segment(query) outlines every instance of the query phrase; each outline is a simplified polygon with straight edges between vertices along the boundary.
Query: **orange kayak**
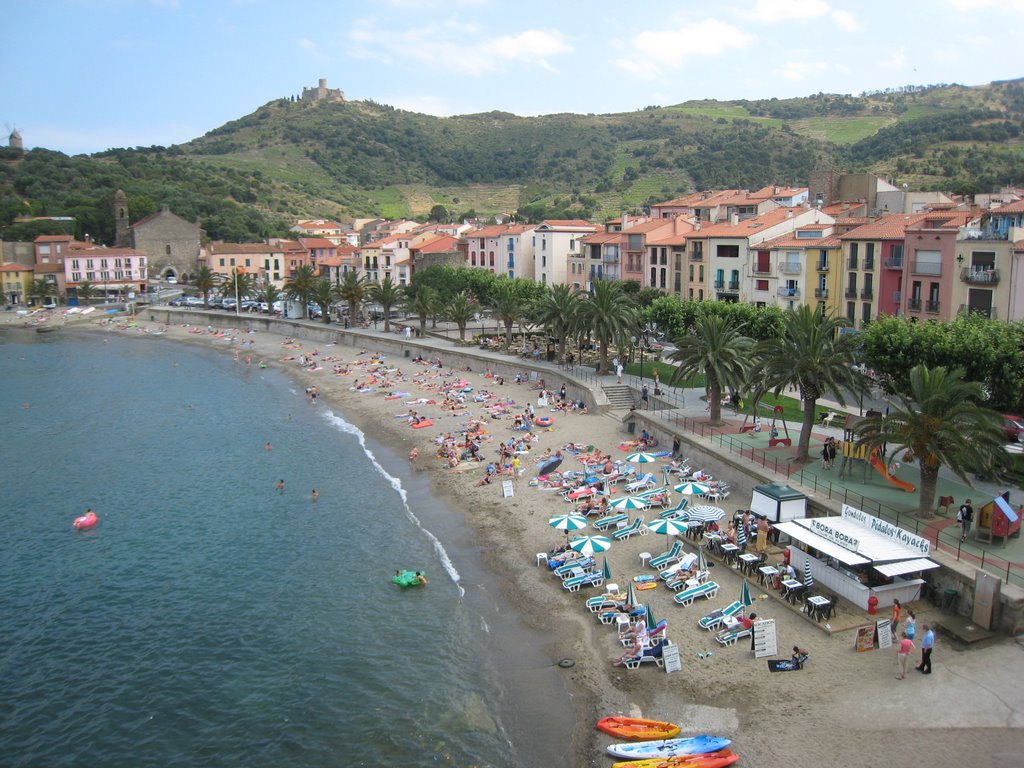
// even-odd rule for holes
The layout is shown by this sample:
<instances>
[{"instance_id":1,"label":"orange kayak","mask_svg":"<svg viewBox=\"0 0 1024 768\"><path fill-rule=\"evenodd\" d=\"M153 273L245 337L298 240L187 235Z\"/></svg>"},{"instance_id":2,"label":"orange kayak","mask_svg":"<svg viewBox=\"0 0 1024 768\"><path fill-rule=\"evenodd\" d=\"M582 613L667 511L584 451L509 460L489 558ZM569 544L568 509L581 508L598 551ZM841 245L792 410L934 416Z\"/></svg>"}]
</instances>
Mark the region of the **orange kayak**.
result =
<instances>
[{"instance_id":1,"label":"orange kayak","mask_svg":"<svg viewBox=\"0 0 1024 768\"><path fill-rule=\"evenodd\" d=\"M597 722L596 727L601 731L613 737L629 741L649 741L672 738L680 734L680 728L672 723L647 719L623 717L605 717Z\"/></svg>"},{"instance_id":2,"label":"orange kayak","mask_svg":"<svg viewBox=\"0 0 1024 768\"><path fill-rule=\"evenodd\" d=\"M741 758L730 750L726 749L713 753L627 761L614 763L612 768L723 768L733 765Z\"/></svg>"}]
</instances>

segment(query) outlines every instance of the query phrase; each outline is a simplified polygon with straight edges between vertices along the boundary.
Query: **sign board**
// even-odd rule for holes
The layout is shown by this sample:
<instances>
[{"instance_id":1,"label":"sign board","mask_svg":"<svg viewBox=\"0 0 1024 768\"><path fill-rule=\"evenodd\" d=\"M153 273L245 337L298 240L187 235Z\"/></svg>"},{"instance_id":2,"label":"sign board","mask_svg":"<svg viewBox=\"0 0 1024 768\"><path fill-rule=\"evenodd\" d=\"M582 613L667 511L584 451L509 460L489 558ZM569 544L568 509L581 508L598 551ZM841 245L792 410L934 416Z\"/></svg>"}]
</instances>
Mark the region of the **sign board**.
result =
<instances>
[{"instance_id":1,"label":"sign board","mask_svg":"<svg viewBox=\"0 0 1024 768\"><path fill-rule=\"evenodd\" d=\"M538 374L537 371L530 370L529 375L529 380L532 382L536 382L538 378Z\"/></svg>"},{"instance_id":2,"label":"sign board","mask_svg":"<svg viewBox=\"0 0 1024 768\"><path fill-rule=\"evenodd\" d=\"M755 658L764 658L775 657L778 652L775 619L757 620L753 626L753 634Z\"/></svg>"},{"instance_id":3,"label":"sign board","mask_svg":"<svg viewBox=\"0 0 1024 768\"><path fill-rule=\"evenodd\" d=\"M809 530L850 551L857 552L859 545L859 540L842 531L836 529L826 523L822 519L816 518L809 518L804 521Z\"/></svg>"},{"instance_id":4,"label":"sign board","mask_svg":"<svg viewBox=\"0 0 1024 768\"><path fill-rule=\"evenodd\" d=\"M886 649L892 646L893 642L891 627L889 619L879 619L876 624L877 628L878 644L879 649Z\"/></svg>"},{"instance_id":5,"label":"sign board","mask_svg":"<svg viewBox=\"0 0 1024 768\"><path fill-rule=\"evenodd\" d=\"M666 643L663 647L662 651L662 655L665 672L669 673L681 671L681 663L678 645Z\"/></svg>"},{"instance_id":6,"label":"sign board","mask_svg":"<svg viewBox=\"0 0 1024 768\"><path fill-rule=\"evenodd\" d=\"M845 503L842 509L842 517L852 520L876 533L913 549L926 556L930 553L930 543L927 539L923 538L881 519L868 514Z\"/></svg>"},{"instance_id":7,"label":"sign board","mask_svg":"<svg viewBox=\"0 0 1024 768\"><path fill-rule=\"evenodd\" d=\"M875 625L862 626L857 628L855 643L855 651L862 652L873 650L875 646L875 641L874 641L876 629Z\"/></svg>"},{"instance_id":8,"label":"sign board","mask_svg":"<svg viewBox=\"0 0 1024 768\"><path fill-rule=\"evenodd\" d=\"M513 481L509 480L503 480L502 483L502 492L504 498L509 498L514 496Z\"/></svg>"}]
</instances>

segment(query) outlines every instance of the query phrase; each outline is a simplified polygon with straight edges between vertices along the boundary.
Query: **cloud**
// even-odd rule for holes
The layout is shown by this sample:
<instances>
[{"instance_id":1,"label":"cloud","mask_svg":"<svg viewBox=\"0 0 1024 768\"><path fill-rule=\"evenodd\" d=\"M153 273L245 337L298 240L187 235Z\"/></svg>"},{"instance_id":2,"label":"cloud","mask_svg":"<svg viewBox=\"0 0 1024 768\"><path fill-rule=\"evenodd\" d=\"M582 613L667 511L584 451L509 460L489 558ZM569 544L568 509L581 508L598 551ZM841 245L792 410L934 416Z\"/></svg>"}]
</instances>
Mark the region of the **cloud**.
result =
<instances>
[{"instance_id":1,"label":"cloud","mask_svg":"<svg viewBox=\"0 0 1024 768\"><path fill-rule=\"evenodd\" d=\"M853 14L844 10L836 10L831 13L833 21L843 30L849 32L855 32L860 30L862 26Z\"/></svg>"},{"instance_id":2,"label":"cloud","mask_svg":"<svg viewBox=\"0 0 1024 768\"><path fill-rule=\"evenodd\" d=\"M1024 0L947 0L948 4L961 11L972 12L976 12L991 9L997 9L1003 11L1007 10L1020 13L1024 11Z\"/></svg>"},{"instance_id":3,"label":"cloud","mask_svg":"<svg viewBox=\"0 0 1024 768\"><path fill-rule=\"evenodd\" d=\"M903 48L898 48L892 52L891 56L885 59L880 62L883 70L886 69L901 70L905 68L906 64L906 50Z\"/></svg>"},{"instance_id":4,"label":"cloud","mask_svg":"<svg viewBox=\"0 0 1024 768\"><path fill-rule=\"evenodd\" d=\"M296 42L298 47L313 58L319 61L324 61L327 57L325 56L316 42L307 38L299 38Z\"/></svg>"},{"instance_id":5,"label":"cloud","mask_svg":"<svg viewBox=\"0 0 1024 768\"><path fill-rule=\"evenodd\" d=\"M783 21L791 19L800 19L816 17L826 15L830 10L828 4L822 0L758 0L752 15L756 20L770 23Z\"/></svg>"},{"instance_id":6,"label":"cloud","mask_svg":"<svg viewBox=\"0 0 1024 768\"><path fill-rule=\"evenodd\" d=\"M802 81L810 75L826 70L829 66L824 62L820 61L812 62L801 62L791 61L785 63L781 68L775 71L783 78L792 81Z\"/></svg>"},{"instance_id":7,"label":"cloud","mask_svg":"<svg viewBox=\"0 0 1024 768\"><path fill-rule=\"evenodd\" d=\"M619 46L625 53L614 61L618 67L632 74L649 76L653 74L680 69L691 56L697 58L719 56L730 50L746 48L754 38L733 26L715 19L707 19L699 23L661 30L649 30L638 33L626 43Z\"/></svg>"}]
</instances>

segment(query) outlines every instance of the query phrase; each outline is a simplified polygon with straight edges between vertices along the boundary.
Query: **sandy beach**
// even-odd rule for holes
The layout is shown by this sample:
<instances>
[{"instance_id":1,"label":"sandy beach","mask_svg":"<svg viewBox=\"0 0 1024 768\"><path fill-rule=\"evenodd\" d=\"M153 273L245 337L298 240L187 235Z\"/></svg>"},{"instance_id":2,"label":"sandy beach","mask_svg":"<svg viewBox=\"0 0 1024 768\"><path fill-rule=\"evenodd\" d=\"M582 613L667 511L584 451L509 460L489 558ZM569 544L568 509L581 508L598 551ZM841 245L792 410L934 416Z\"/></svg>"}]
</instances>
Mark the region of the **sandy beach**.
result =
<instances>
[{"instance_id":1,"label":"sandy beach","mask_svg":"<svg viewBox=\"0 0 1024 768\"><path fill-rule=\"evenodd\" d=\"M719 561L710 570L721 589L716 599L681 607L664 586L639 593L659 618L668 620L668 637L681 649L682 671L670 674L650 663L634 671L611 665L622 649L612 628L600 624L583 605L598 589L569 593L535 555L565 540L547 521L572 509L556 492L531 486L537 454L572 443L595 446L619 460L627 455L619 446L631 438L619 421L602 414L557 413L551 430L539 430L511 499L503 497L501 479L480 486L487 461L497 461L498 442L524 433L513 431L511 416L531 401L541 415L531 384L485 377L485 369L452 372L404 359L385 359L390 386L382 387L379 373L370 391L356 392L351 387L368 379L374 347L370 337L362 349L260 332L227 331L228 316L195 314L195 325L163 325L143 320L131 327L123 321L81 320L66 327L68 331L133 334L154 340L210 345L236 357L239 365L280 367L303 388L315 387L319 404L342 411L348 419L404 456L416 448L415 471L428 473L435 493L472 527L490 565L501 577L508 597L528 620L551 639L544 651L552 661L571 658L575 665L562 671L573 694L577 727L571 737L576 766L608 766L612 762L603 752L610 739L594 730L593 724L601 715L628 714L677 722L686 736L705 732L730 738L744 765L812 767L884 764L889 768L924 764L990 766L1017 764L1024 716L1024 686L1020 686L1021 647L1008 639L965 651L938 637L932 676L910 672L905 680L896 679L895 650L855 652L853 627L869 619L850 605L832 621L850 630L826 632L780 600L777 592L752 584L754 613L776 621L779 658L788 658L794 644L809 650L810 660L800 672L771 673L764 659L755 659L745 641L727 648L696 623L706 613L739 598L743 576ZM660 553L669 547L665 536L653 533L616 543L607 554L613 580L624 588L634 575L657 573L641 563L640 552ZM438 434L462 432L471 419L484 421L487 433L480 444L484 462L468 462L451 469L436 455ZM510 406L500 419L487 410L494 402L467 402L464 412L442 411L439 384L464 377L476 393L485 389ZM411 409L434 424L416 431L401 416ZM931 607L916 604L919 641ZM750 501L735 495L722 504L730 514ZM579 469L578 458L567 455L562 469ZM686 552L695 550L693 540L683 539Z\"/></svg>"}]
</instances>

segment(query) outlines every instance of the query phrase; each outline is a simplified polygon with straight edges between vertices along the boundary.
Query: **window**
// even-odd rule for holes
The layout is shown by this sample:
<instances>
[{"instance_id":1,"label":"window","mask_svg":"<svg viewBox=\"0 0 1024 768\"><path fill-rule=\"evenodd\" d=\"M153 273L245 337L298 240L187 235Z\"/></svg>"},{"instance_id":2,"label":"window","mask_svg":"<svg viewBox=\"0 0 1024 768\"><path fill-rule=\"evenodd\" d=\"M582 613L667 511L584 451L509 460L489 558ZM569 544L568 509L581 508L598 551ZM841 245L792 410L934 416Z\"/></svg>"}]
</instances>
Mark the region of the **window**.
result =
<instances>
[{"instance_id":1,"label":"window","mask_svg":"<svg viewBox=\"0 0 1024 768\"><path fill-rule=\"evenodd\" d=\"M850 244L849 257L849 262L848 269L857 269L858 265L858 255L859 244L855 242Z\"/></svg>"},{"instance_id":2,"label":"window","mask_svg":"<svg viewBox=\"0 0 1024 768\"><path fill-rule=\"evenodd\" d=\"M165 245L165 254L169 256L171 255L171 243L170 245L169 243Z\"/></svg>"},{"instance_id":3,"label":"window","mask_svg":"<svg viewBox=\"0 0 1024 768\"><path fill-rule=\"evenodd\" d=\"M219 260L219 266L222 267L226 266L225 263L225 258L221 257Z\"/></svg>"},{"instance_id":4,"label":"window","mask_svg":"<svg viewBox=\"0 0 1024 768\"><path fill-rule=\"evenodd\" d=\"M941 252L937 251L916 251L913 267L914 274L931 275L941 275L942 271L941 266Z\"/></svg>"},{"instance_id":5,"label":"window","mask_svg":"<svg viewBox=\"0 0 1024 768\"><path fill-rule=\"evenodd\" d=\"M689 268L689 278L688 278L690 282L693 282L694 278L694 265L690 263Z\"/></svg>"},{"instance_id":6,"label":"window","mask_svg":"<svg viewBox=\"0 0 1024 768\"><path fill-rule=\"evenodd\" d=\"M720 258L739 258L739 245L718 245L716 248L716 255Z\"/></svg>"},{"instance_id":7,"label":"window","mask_svg":"<svg viewBox=\"0 0 1024 768\"><path fill-rule=\"evenodd\" d=\"M862 306L862 323L868 323L872 318L872 303L864 303Z\"/></svg>"},{"instance_id":8,"label":"window","mask_svg":"<svg viewBox=\"0 0 1024 768\"><path fill-rule=\"evenodd\" d=\"M758 291L769 291L769 281L766 279L759 279L755 281L755 289Z\"/></svg>"},{"instance_id":9,"label":"window","mask_svg":"<svg viewBox=\"0 0 1024 768\"><path fill-rule=\"evenodd\" d=\"M846 294L846 298L856 298L857 284L857 272L848 272L848 282Z\"/></svg>"},{"instance_id":10,"label":"window","mask_svg":"<svg viewBox=\"0 0 1024 768\"><path fill-rule=\"evenodd\" d=\"M867 243L865 252L864 267L865 270L870 270L874 269L874 257L875 243Z\"/></svg>"},{"instance_id":11,"label":"window","mask_svg":"<svg viewBox=\"0 0 1024 768\"><path fill-rule=\"evenodd\" d=\"M846 313L847 319L851 325L855 322L856 315L855 312L856 307L856 303L851 301L852 302L847 302L847 309Z\"/></svg>"},{"instance_id":12,"label":"window","mask_svg":"<svg viewBox=\"0 0 1024 768\"><path fill-rule=\"evenodd\" d=\"M703 283L705 279L704 271L704 267L703 265L699 265L699 276L698 280Z\"/></svg>"}]
</instances>

